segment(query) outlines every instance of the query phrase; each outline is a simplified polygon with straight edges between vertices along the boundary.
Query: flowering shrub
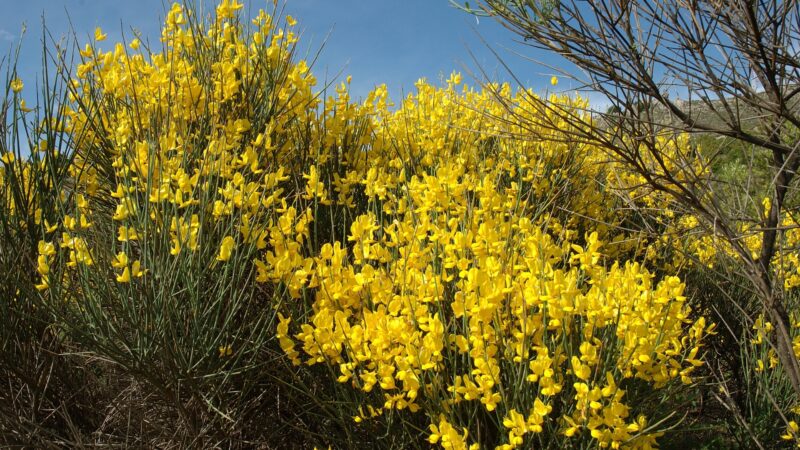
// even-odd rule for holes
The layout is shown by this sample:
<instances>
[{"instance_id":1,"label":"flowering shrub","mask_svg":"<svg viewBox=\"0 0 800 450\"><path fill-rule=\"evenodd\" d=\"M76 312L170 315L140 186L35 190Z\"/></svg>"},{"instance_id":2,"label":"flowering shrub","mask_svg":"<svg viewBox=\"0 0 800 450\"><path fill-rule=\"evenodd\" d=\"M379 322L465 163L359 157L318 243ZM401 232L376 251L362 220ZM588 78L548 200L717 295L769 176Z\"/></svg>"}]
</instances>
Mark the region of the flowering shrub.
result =
<instances>
[{"instance_id":1,"label":"flowering shrub","mask_svg":"<svg viewBox=\"0 0 800 450\"><path fill-rule=\"evenodd\" d=\"M504 209L476 207L469 223L461 222L445 212L437 217L450 227L435 228L423 214L410 215L383 228L382 238L376 239L374 217L360 216L351 228L352 264L346 263L351 253L338 244L324 246L311 267L308 286L315 289L312 315L295 336L309 362L339 365L339 379L365 391L381 390L384 402L370 409L370 415L388 409L424 410L433 420L429 440L434 443L446 437L442 427L466 429L471 409L486 409L507 429L506 449L521 445L526 434L549 432L548 438L529 437L535 442L547 442L558 432L569 438L592 437L602 445L648 447L658 434L647 432L647 417L632 415L621 384L636 377L659 389L676 377L690 384L692 370L701 364L697 348L706 328L704 321L688 322L682 283L672 276L654 285L651 274L635 263L603 268L595 235L589 236L586 248L559 245L524 217L504 217ZM514 206L515 194L497 196L495 189L479 189L478 204ZM289 318L282 318L278 333L284 350L299 363L298 349L288 335ZM549 416L555 404L559 413Z\"/></svg>"},{"instance_id":2,"label":"flowering shrub","mask_svg":"<svg viewBox=\"0 0 800 450\"><path fill-rule=\"evenodd\" d=\"M70 184L60 191L62 206L56 223L43 223L36 267L39 277L36 287L50 303L72 339L101 357L122 367L176 414L187 431L187 445L205 437L235 434L243 418L259 407L252 392L270 375L263 361L272 358L268 345L273 336L274 305L280 304L280 292L255 285L256 269L251 260L270 243L267 229L291 208L283 189L300 178L301 160L290 161L302 144L297 127L305 127L318 102L310 90L315 81L304 62L291 62L296 37L287 17L283 25L264 11L255 18L250 35L235 17L241 3L221 2L213 18L199 18L177 3L169 10L162 34L163 52L150 52L138 38L103 51L104 41L84 46L70 89L70 98L63 120L64 133L72 137ZM105 39L99 30L95 40Z\"/></svg>"},{"instance_id":3,"label":"flowering shrub","mask_svg":"<svg viewBox=\"0 0 800 450\"><path fill-rule=\"evenodd\" d=\"M230 423L254 407L248 396L259 382L272 339L296 366L325 365L340 384L364 395L366 405L340 398L337 412L358 424L393 414L425 418L427 442L447 448L573 446L652 448L666 425L677 421L655 398L666 398L692 382L695 369L702 365L703 337L713 328L690 310L680 278L645 267L646 242L631 214L618 212L619 193L636 191L636 181L605 160L602 150L566 139L567 133L551 131L556 115L525 109L527 91L513 92L507 84L470 89L456 72L439 88L420 79L414 92L394 106L381 85L359 103L349 98L349 79L323 100L314 90L316 81L307 63L294 57L295 19L261 11L249 27L239 21L240 2L223 0L211 17L200 17L177 3L169 10L162 33L163 51L150 51L138 38L108 47L101 29L81 51L57 130L70 137L67 184L55 186L56 212L43 215L34 197L14 196L9 167L21 167L23 179L33 166L5 153L0 170L3 214L36 220L35 287L77 346L116 364L175 410L192 436L233 432ZM588 106L582 98L553 95L548 100L578 114ZM688 143L683 139L662 144L676 152ZM41 154L58 160L57 151L44 143ZM642 193L644 203L660 201L654 193Z\"/></svg>"}]
</instances>

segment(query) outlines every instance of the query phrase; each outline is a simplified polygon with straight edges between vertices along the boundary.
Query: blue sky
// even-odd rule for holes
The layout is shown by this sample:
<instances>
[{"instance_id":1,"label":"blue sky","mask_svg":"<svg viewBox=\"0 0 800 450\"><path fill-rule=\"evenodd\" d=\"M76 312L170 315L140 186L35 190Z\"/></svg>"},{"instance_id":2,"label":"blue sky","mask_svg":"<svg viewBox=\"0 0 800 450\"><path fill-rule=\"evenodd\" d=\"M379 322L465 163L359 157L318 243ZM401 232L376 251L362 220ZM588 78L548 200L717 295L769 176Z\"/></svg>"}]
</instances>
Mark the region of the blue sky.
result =
<instances>
[{"instance_id":1,"label":"blue sky","mask_svg":"<svg viewBox=\"0 0 800 450\"><path fill-rule=\"evenodd\" d=\"M298 20L298 29L302 31L299 50L313 54L326 41L320 57L313 69L319 80L332 79L341 72L340 79L349 74L353 76L352 89L354 97L363 97L376 84L387 83L392 99L399 99L401 94L413 91L415 81L422 76L435 83L445 78L454 70L460 71L471 85L476 83L470 79L469 71L477 73L479 65L495 80L512 80L481 38L500 54L523 83L540 93L552 88L549 84L550 77L556 73L553 69L528 61L524 57L536 59L550 65L568 67L558 58L517 43L517 37L489 18L477 19L451 6L447 0L287 0L286 11ZM18 70L26 85L32 83L41 67L41 18L43 13L51 33L57 37L67 34L71 24L81 44L88 42L98 25L108 34L108 40L102 43L109 47L122 39L122 30L130 37L130 29L135 28L152 41L157 41L161 22L168 4L158 0L120 1L115 0L0 0L5 14L0 15L0 50L4 53L20 36L23 22L27 26ZM272 3L264 0L243 0L251 16ZM556 89L569 91L576 85L563 77ZM206 5L213 6L216 2L205 1Z\"/></svg>"}]
</instances>

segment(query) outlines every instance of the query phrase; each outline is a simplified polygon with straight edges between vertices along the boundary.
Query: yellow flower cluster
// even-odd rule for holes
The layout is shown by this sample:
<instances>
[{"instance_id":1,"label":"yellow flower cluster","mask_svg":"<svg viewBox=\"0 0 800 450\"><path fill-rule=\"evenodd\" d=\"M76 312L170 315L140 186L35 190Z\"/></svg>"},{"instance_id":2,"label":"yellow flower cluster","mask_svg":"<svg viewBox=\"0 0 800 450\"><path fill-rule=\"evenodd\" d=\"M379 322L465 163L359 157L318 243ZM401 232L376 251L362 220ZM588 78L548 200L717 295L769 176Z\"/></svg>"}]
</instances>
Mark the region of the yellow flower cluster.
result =
<instances>
[{"instance_id":1,"label":"yellow flower cluster","mask_svg":"<svg viewBox=\"0 0 800 450\"><path fill-rule=\"evenodd\" d=\"M694 257L701 264L713 269L719 256L740 260L740 256L723 237L717 236L700 229L698 219L691 215L685 215L669 224L659 244L662 248L669 245L675 245L674 236L691 235L691 239L684 246L685 251ZM789 211L783 211L781 215L775 253L771 262L775 277L782 282L784 289L788 291L800 286L800 254L796 251L800 243L800 224L795 216ZM737 232L742 238L740 242L745 250L753 260L758 260L762 249L763 229L759 226L749 222L735 223ZM771 203L770 198L764 198L762 202L763 209L761 212L765 218L769 212ZM677 254L672 266L676 267L685 262L685 258Z\"/></svg>"},{"instance_id":2,"label":"yellow flower cluster","mask_svg":"<svg viewBox=\"0 0 800 450\"><path fill-rule=\"evenodd\" d=\"M378 223L375 214L361 215L351 223L348 249L339 243L325 244L300 275L306 288L313 289L313 314L295 335L308 363L338 364L339 380L367 392L380 388L385 402L378 409L438 410L446 412L465 402L479 402L488 411L506 411L503 422L509 430L507 449L521 444L524 434L541 432L543 421L557 422L568 437L585 430L602 445L652 446L655 435L644 433L646 418L631 416L618 383L634 377L651 383L657 389L676 377L690 384L693 369L702 364L698 355L699 343L707 328L704 321L689 322L681 281L669 276L654 285L652 275L635 262L604 268L596 232L586 237L584 247L555 240L521 212L529 209L517 190L496 185L503 172L490 172L474 185L461 173L452 176L450 168L441 167L435 176L413 177L400 188L407 193L403 214L394 214L390 222ZM280 334L282 347L297 361L299 357L285 319ZM441 423L432 428L431 442L454 438L452 430ZM558 417L550 418L552 398L562 403L566 397L573 401ZM523 403L516 382L525 382L529 403L522 414L510 406ZM436 202L438 190L447 190L447 202Z\"/></svg>"},{"instance_id":3,"label":"yellow flower cluster","mask_svg":"<svg viewBox=\"0 0 800 450\"><path fill-rule=\"evenodd\" d=\"M202 271L244 260L255 268L251 281L267 284L280 294L277 339L294 364L326 364L338 370L338 380L378 399L355 417L359 422L391 410L425 414L430 421L429 442L448 448L474 448L480 432L468 417L486 413L500 430L497 445L504 450L530 444L543 434L609 447L651 448L659 435L626 387L638 383L657 391L679 381L691 384L693 370L701 365L700 342L711 327L690 313L679 278L651 272L633 258L642 242L637 233L618 231L626 217L614 211L614 189L630 189L634 180L618 180L599 149L566 139L570 126L553 113L529 108L531 91L513 92L507 84L472 90L454 73L440 89L420 79L414 92L394 106L381 85L360 102L351 101L346 81L326 100L313 93L316 80L305 61L292 62L294 18L286 17L284 27L263 10L254 20L252 33L239 23L237 0L223 0L207 24L177 4L169 10L162 33L163 53L144 51L138 39L105 51L89 44L81 51L65 126L75 142L75 159L69 171L75 184L61 194L70 210L55 227L47 223L38 251L39 289L45 291L86 271L96 271L126 289L149 278L156 265L199 260ZM578 113L588 107L584 99L553 94L548 100ZM60 257L67 266L61 277L53 277L51 268ZM232 357L237 351L223 341L218 357ZM95 42L106 41L98 28Z\"/></svg>"},{"instance_id":4,"label":"yellow flower cluster","mask_svg":"<svg viewBox=\"0 0 800 450\"><path fill-rule=\"evenodd\" d=\"M39 254L40 289L50 286L48 263L55 245L69 253L69 267L91 266L98 257L116 270L116 282L127 283L147 275L146 262L144 249L167 248L174 258L211 247L212 262L229 262L241 242L263 250L267 244L267 225L274 206L286 208L280 184L287 179L279 162L296 149L287 132L299 121L307 123L318 102L310 90L316 82L304 62L292 64L290 58L296 35L288 28L278 28L270 15L262 11L253 21L255 32L248 36L233 14L243 5L233 0L220 3L216 17L202 30L187 24L188 11L177 3L169 10L162 34L163 54L141 50L138 39L131 42L130 51L118 43L108 52L87 44L83 51L70 94L75 106L67 112L65 130L73 136L76 152L70 171L76 185L73 195L62 195L73 212L62 217L60 238L49 228ZM99 238L92 222L109 223L117 237L115 243ZM90 246L101 243L110 247L96 250ZM96 42L105 37L98 29ZM260 114L261 108L275 113Z\"/></svg>"}]
</instances>

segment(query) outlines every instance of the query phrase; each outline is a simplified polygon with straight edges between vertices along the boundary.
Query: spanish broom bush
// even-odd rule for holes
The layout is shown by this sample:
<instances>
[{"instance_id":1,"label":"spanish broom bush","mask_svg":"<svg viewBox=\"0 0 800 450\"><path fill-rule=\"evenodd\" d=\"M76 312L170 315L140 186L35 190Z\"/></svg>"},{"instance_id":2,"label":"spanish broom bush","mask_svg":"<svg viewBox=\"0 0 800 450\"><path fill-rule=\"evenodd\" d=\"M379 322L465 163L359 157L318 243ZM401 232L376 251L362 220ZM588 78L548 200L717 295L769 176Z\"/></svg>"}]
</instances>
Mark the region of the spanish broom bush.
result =
<instances>
[{"instance_id":1,"label":"spanish broom bush","mask_svg":"<svg viewBox=\"0 0 800 450\"><path fill-rule=\"evenodd\" d=\"M320 87L308 62L297 56L298 26L276 6L245 21L241 2L224 0L209 13L176 3L167 12L159 46L137 37L111 44L99 28L92 42L78 46L75 66L58 59L58 93L28 113L12 68L6 86L7 124L0 173L2 291L4 371L14 371L12 359L37 360L19 345L47 337L52 357L63 369L61 392L83 382L102 387L84 424L73 423L85 410L64 407L62 424L38 417L0 422L6 443L30 440L35 429L69 430L90 442L142 446L229 447L276 446L498 448L656 448L685 424L685 409L698 399L698 381L705 373L705 348L715 329L704 308L688 296L681 274L714 264L708 235L685 241L697 218L676 213L667 197L647 189L632 171L607 159L601 147L570 138L581 131L550 110L531 108L530 95L578 115L586 114L587 102L579 97L517 90L504 83L472 88L455 72L438 84L421 79L404 99L390 100L386 86L377 86L363 99L351 99L349 81ZM748 359L767 375L771 353L756 341L742 341ZM689 153L688 137L657 136L664 154ZM20 375L3 394L37 383ZM798 430L774 425L769 427L794 439ZM796 258L786 253L786 272L796 271Z\"/></svg>"}]
</instances>

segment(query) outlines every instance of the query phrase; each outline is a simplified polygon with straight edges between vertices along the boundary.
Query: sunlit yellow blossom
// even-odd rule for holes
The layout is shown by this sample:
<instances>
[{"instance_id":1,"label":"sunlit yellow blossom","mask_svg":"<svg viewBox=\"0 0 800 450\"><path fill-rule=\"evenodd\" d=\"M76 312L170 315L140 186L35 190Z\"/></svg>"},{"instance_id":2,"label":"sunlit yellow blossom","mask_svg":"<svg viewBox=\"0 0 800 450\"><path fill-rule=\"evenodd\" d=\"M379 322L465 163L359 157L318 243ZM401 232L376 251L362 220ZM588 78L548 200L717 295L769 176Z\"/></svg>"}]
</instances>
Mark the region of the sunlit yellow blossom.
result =
<instances>
[{"instance_id":1,"label":"sunlit yellow blossom","mask_svg":"<svg viewBox=\"0 0 800 450\"><path fill-rule=\"evenodd\" d=\"M234 17L235 12L242 8L243 4L240 3L236 0L222 0L220 4L216 7L217 15L220 19L225 19Z\"/></svg>"},{"instance_id":2,"label":"sunlit yellow blossom","mask_svg":"<svg viewBox=\"0 0 800 450\"><path fill-rule=\"evenodd\" d=\"M800 426L793 420L789 422L785 434L781 435L781 438L785 440L797 440L800 436Z\"/></svg>"},{"instance_id":3,"label":"sunlit yellow blossom","mask_svg":"<svg viewBox=\"0 0 800 450\"><path fill-rule=\"evenodd\" d=\"M138 239L138 234L135 228L122 225L120 225L118 229L118 241L122 242L126 242Z\"/></svg>"},{"instance_id":4,"label":"sunlit yellow blossom","mask_svg":"<svg viewBox=\"0 0 800 450\"><path fill-rule=\"evenodd\" d=\"M17 78L16 78L11 81L10 86L13 92L17 93L21 92L24 86L24 85L21 79Z\"/></svg>"},{"instance_id":5,"label":"sunlit yellow blossom","mask_svg":"<svg viewBox=\"0 0 800 450\"><path fill-rule=\"evenodd\" d=\"M220 246L219 254L216 259L219 261L227 261L230 259L232 252L235 247L236 243L234 238L230 236L224 237Z\"/></svg>"},{"instance_id":6,"label":"sunlit yellow blossom","mask_svg":"<svg viewBox=\"0 0 800 450\"><path fill-rule=\"evenodd\" d=\"M130 268L126 266L123 270L122 274L118 275L116 278L117 282L123 283L127 283L131 281L130 274Z\"/></svg>"},{"instance_id":7,"label":"sunlit yellow blossom","mask_svg":"<svg viewBox=\"0 0 800 450\"><path fill-rule=\"evenodd\" d=\"M119 252L115 257L115 258L112 262L112 267L117 268L127 267L129 260L128 255L124 252Z\"/></svg>"}]
</instances>

